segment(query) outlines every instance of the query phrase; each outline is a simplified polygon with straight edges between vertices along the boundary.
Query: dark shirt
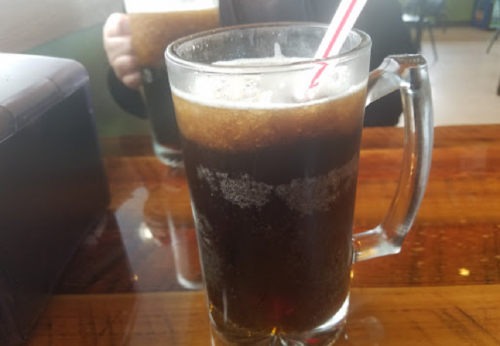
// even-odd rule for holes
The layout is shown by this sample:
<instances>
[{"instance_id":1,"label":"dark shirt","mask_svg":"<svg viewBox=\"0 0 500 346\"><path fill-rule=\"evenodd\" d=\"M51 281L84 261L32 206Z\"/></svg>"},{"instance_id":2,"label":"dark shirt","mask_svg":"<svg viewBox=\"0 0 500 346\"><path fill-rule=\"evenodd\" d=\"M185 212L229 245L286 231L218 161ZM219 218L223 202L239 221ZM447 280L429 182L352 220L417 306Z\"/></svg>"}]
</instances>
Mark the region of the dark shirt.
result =
<instances>
[{"instance_id":1,"label":"dark shirt","mask_svg":"<svg viewBox=\"0 0 500 346\"><path fill-rule=\"evenodd\" d=\"M339 0L220 0L221 26L262 22L285 21L307 21L329 23L338 5ZM402 18L401 6L397 0L369 0L357 21L355 27L369 34L373 43L372 47L370 69L374 69L379 66L387 55L416 53L411 38L409 30L403 23ZM364 126L391 126L397 124L402 110L400 93L397 91L371 104L366 110ZM110 77L111 91L116 101L127 111L142 117L145 117L145 108L138 92L134 92L118 82L113 73Z\"/></svg>"},{"instance_id":2,"label":"dark shirt","mask_svg":"<svg viewBox=\"0 0 500 346\"><path fill-rule=\"evenodd\" d=\"M259 22L286 21L306 21L330 23L340 1L336 0L220 0L221 22L222 26L241 24L249 24ZM397 0L369 0L357 21L354 27L369 34L372 40L370 70L377 68L387 56L397 54L407 54L416 53L411 38L409 30L403 23L401 6ZM397 91L373 103L366 108L364 126L389 126L397 124L402 110L400 92Z\"/></svg>"}]
</instances>

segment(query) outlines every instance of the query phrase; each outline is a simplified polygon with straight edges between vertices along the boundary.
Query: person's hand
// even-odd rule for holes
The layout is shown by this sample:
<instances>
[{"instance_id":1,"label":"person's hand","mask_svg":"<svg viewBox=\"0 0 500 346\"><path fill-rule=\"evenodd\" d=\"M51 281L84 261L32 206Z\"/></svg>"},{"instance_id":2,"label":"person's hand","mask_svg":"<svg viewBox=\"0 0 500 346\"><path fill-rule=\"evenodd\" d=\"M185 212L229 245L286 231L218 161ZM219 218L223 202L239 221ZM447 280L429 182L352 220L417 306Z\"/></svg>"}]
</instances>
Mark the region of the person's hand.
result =
<instances>
[{"instance_id":1,"label":"person's hand","mask_svg":"<svg viewBox=\"0 0 500 346\"><path fill-rule=\"evenodd\" d=\"M117 77L128 87L132 89L138 89L141 84L141 78L137 58L134 52L132 45L129 16L122 13L113 13L107 20L103 29L103 38L104 46L109 62Z\"/></svg>"}]
</instances>

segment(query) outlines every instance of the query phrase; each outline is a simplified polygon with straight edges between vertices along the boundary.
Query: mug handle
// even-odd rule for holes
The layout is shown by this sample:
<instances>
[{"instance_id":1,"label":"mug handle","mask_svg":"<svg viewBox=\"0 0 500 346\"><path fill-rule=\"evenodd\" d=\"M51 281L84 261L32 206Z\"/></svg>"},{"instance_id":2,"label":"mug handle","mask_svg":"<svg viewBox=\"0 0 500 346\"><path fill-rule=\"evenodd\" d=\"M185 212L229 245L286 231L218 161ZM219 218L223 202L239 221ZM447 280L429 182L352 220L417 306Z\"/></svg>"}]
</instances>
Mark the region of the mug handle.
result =
<instances>
[{"instance_id":1,"label":"mug handle","mask_svg":"<svg viewBox=\"0 0 500 346\"><path fill-rule=\"evenodd\" d=\"M420 55L388 56L383 62L380 67L370 73L366 105L398 89L401 91L405 126L405 131L403 163L397 188L389 209L380 225L373 229L353 236L354 261L361 261L382 256L399 253L403 242L411 227L423 198L429 175L433 143L433 114L431 93L426 60Z\"/></svg>"}]
</instances>

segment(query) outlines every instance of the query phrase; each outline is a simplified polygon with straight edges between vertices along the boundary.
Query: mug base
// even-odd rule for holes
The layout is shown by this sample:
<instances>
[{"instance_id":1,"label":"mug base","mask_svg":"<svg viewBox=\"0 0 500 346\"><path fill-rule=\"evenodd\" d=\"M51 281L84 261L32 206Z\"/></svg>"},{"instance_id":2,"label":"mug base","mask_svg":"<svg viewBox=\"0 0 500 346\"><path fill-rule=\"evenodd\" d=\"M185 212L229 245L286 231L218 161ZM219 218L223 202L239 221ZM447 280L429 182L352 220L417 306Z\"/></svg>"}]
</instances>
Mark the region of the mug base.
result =
<instances>
[{"instance_id":1,"label":"mug base","mask_svg":"<svg viewBox=\"0 0 500 346\"><path fill-rule=\"evenodd\" d=\"M349 305L349 297L348 295L342 306L333 317L326 322L310 331L299 333L281 333L275 330L269 333L256 332L237 327L230 323L227 323L223 326L217 326L212 315L218 313L213 310L210 315L211 323L212 346L237 346L241 345L250 346L329 346L334 344L342 333L346 322L346 318Z\"/></svg>"}]
</instances>

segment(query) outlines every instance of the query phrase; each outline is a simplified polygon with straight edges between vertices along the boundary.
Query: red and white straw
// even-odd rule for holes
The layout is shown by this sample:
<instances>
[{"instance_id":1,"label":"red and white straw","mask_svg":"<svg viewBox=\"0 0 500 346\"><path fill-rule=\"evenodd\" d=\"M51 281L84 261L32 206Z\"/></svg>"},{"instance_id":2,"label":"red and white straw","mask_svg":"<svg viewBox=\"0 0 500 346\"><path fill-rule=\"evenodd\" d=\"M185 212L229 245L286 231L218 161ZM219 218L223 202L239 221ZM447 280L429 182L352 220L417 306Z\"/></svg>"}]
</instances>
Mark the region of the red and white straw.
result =
<instances>
[{"instance_id":1,"label":"red and white straw","mask_svg":"<svg viewBox=\"0 0 500 346\"><path fill-rule=\"evenodd\" d=\"M356 21L365 5L368 0L342 0L340 4L315 55L315 59L327 58L339 54L340 51L349 33L352 29ZM309 90L317 86L319 78L328 65L327 63L319 63L319 66L314 75L309 86Z\"/></svg>"}]
</instances>

